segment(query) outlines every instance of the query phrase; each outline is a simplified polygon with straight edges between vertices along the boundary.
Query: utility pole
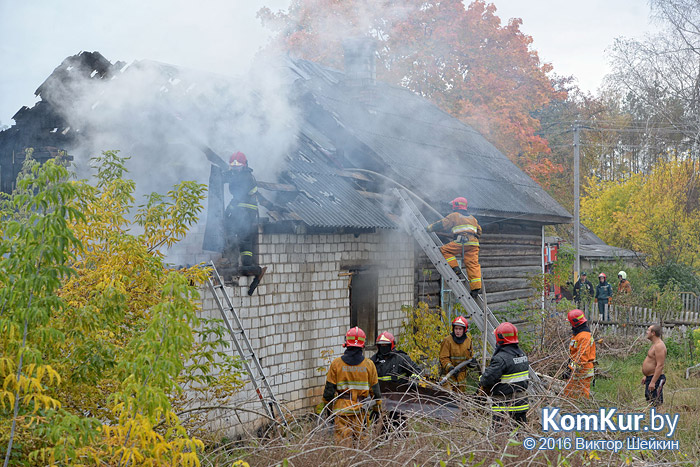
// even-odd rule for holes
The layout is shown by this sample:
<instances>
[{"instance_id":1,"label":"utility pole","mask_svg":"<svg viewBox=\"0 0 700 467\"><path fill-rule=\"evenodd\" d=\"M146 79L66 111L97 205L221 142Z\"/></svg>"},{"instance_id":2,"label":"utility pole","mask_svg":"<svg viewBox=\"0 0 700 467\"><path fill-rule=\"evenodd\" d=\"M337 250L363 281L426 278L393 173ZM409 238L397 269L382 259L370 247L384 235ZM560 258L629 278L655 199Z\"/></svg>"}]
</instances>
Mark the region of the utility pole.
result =
<instances>
[{"instance_id":1,"label":"utility pole","mask_svg":"<svg viewBox=\"0 0 700 467\"><path fill-rule=\"evenodd\" d=\"M575 120L573 125L574 145L574 247L575 251L574 272L574 282L578 281L580 270L580 252L579 248L580 234L580 218L579 207L580 203L579 182L579 176L580 166L579 162L580 154L580 128L579 121Z\"/></svg>"}]
</instances>

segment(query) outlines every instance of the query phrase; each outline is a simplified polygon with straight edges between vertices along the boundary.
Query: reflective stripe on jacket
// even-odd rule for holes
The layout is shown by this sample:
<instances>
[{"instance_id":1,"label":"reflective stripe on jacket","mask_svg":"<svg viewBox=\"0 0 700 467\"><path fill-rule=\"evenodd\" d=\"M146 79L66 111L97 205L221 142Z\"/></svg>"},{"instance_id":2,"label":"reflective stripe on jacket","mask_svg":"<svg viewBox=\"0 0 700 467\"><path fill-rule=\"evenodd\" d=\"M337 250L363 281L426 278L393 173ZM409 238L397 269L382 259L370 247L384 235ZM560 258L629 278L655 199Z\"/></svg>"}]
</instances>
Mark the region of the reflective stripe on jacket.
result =
<instances>
[{"instance_id":1,"label":"reflective stripe on jacket","mask_svg":"<svg viewBox=\"0 0 700 467\"><path fill-rule=\"evenodd\" d=\"M366 358L359 365L350 365L344 362L339 356L332 362L327 375L327 382L331 383L336 386L339 397L334 401L333 412L340 414L346 414L357 413L363 410L361 401L373 395L372 387L378 383L378 377L375 365L372 361Z\"/></svg>"},{"instance_id":2,"label":"reflective stripe on jacket","mask_svg":"<svg viewBox=\"0 0 700 467\"><path fill-rule=\"evenodd\" d=\"M403 377L408 377L414 374L418 374L421 372L416 365L405 352L398 350L394 350L385 355L381 355L378 353L372 356L371 359L377 370L379 381L397 381Z\"/></svg>"},{"instance_id":3,"label":"reflective stripe on jacket","mask_svg":"<svg viewBox=\"0 0 700 467\"><path fill-rule=\"evenodd\" d=\"M450 232L453 236L453 241L461 244L468 245L478 246L482 230L476 219L472 216L467 216L457 212L452 212L451 214L429 226L430 231L434 230L444 232Z\"/></svg>"},{"instance_id":4,"label":"reflective stripe on jacket","mask_svg":"<svg viewBox=\"0 0 700 467\"><path fill-rule=\"evenodd\" d=\"M456 366L473 357L472 341L471 336L467 333L465 340L461 344L457 344L451 334L442 341L439 356L441 367L444 373L447 373L450 366ZM460 381L466 378L467 371L462 371L454 377L455 380Z\"/></svg>"},{"instance_id":5,"label":"reflective stripe on jacket","mask_svg":"<svg viewBox=\"0 0 700 467\"><path fill-rule=\"evenodd\" d=\"M571 361L569 367L572 371L572 376L576 379L583 379L594 376L594 364L596 357L596 347L594 339L589 331L582 331L572 336L569 348Z\"/></svg>"},{"instance_id":6,"label":"reflective stripe on jacket","mask_svg":"<svg viewBox=\"0 0 700 467\"><path fill-rule=\"evenodd\" d=\"M527 357L517 344L509 344L502 346L498 346L492 357L491 361L480 379L480 385L486 389L491 388L491 395L508 396L516 392L526 390L529 383L529 362Z\"/></svg>"}]
</instances>

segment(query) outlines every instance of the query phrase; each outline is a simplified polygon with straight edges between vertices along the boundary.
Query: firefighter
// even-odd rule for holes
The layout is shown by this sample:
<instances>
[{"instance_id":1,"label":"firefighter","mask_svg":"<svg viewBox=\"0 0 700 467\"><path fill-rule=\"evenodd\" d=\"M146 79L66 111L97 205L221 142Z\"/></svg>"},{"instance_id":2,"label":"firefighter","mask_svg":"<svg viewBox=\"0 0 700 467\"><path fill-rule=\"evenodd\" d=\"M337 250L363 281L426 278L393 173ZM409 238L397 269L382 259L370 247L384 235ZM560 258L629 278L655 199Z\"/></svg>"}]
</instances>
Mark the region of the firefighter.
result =
<instances>
[{"instance_id":1,"label":"firefighter","mask_svg":"<svg viewBox=\"0 0 700 467\"><path fill-rule=\"evenodd\" d=\"M408 382L413 383L418 382L421 371L418 367L405 352L395 349L395 340L393 334L385 331L380 334L376 341L377 353L370 358L374 364L377 370L379 381L387 383L404 383ZM406 425L407 417L397 410L388 410L383 425L383 432L388 433L390 428L398 432ZM383 389L391 391L397 388L382 386ZM399 390L406 390L405 386Z\"/></svg>"},{"instance_id":2,"label":"firefighter","mask_svg":"<svg viewBox=\"0 0 700 467\"><path fill-rule=\"evenodd\" d=\"M583 311L578 309L574 309L568 312L567 318L572 327L572 337L569 345L570 359L567 373L565 373L565 377L568 381L563 392L565 396L573 399L586 398L590 398L590 388L594 375L594 364L596 356L596 346Z\"/></svg>"},{"instance_id":3,"label":"firefighter","mask_svg":"<svg viewBox=\"0 0 700 467\"><path fill-rule=\"evenodd\" d=\"M628 294L632 292L632 288L630 283L627 279L627 273L624 271L619 271L618 276L619 282L617 290L618 294Z\"/></svg>"},{"instance_id":4,"label":"firefighter","mask_svg":"<svg viewBox=\"0 0 700 467\"><path fill-rule=\"evenodd\" d=\"M493 423L498 430L504 428L509 424L504 414L506 413L516 422L525 423L529 405L526 393L529 382L529 359L519 347L518 332L516 327L507 321L498 325L494 331L497 344L489 365L481 377L479 383L483 391L490 395L493 401L492 409L494 413Z\"/></svg>"},{"instance_id":5,"label":"firefighter","mask_svg":"<svg viewBox=\"0 0 700 467\"><path fill-rule=\"evenodd\" d=\"M331 363L327 376L322 402L317 405L316 414L324 413L330 402L334 400L332 411L334 416L336 439L343 444L348 445L352 444L353 440L361 438L367 422L370 409L378 413L381 408L381 392L379 386L376 367L372 361L364 357L363 352L366 336L363 330L356 326L347 331L343 345L346 349L343 355L337 358Z\"/></svg>"},{"instance_id":6,"label":"firefighter","mask_svg":"<svg viewBox=\"0 0 700 467\"><path fill-rule=\"evenodd\" d=\"M229 164L229 170L223 173L223 183L228 185L232 198L224 213L224 226L226 239L223 256L232 263L235 269L238 263L235 250L239 251L241 265L243 270L250 269L255 265L253 254L253 245L258 226L258 190L257 183L248 165L246 155L240 151L230 155Z\"/></svg>"},{"instance_id":7,"label":"firefighter","mask_svg":"<svg viewBox=\"0 0 700 467\"><path fill-rule=\"evenodd\" d=\"M473 357L472 337L467 333L468 327L468 322L466 318L462 316L458 316L452 322L452 333L444 339L441 345L439 356L440 364L444 374L449 373L454 367L467 360ZM466 390L467 368L463 370L451 377L449 381L452 388L463 392Z\"/></svg>"},{"instance_id":8,"label":"firefighter","mask_svg":"<svg viewBox=\"0 0 700 467\"><path fill-rule=\"evenodd\" d=\"M466 214L468 202L465 197L458 197L451 201L453 212L444 218L426 227L426 231L448 232L453 236L453 240L439 249L460 280L466 280L458 264L457 255L461 256L468 275L471 296L476 298L481 290L481 268L479 262L479 239L483 231L475 218Z\"/></svg>"},{"instance_id":9,"label":"firefighter","mask_svg":"<svg viewBox=\"0 0 700 467\"><path fill-rule=\"evenodd\" d=\"M396 382L401 380L405 380L409 377L417 378L421 372L418 367L405 352L395 349L395 340L393 334L385 331L380 334L376 341L377 349L377 353L370 358L374 364L377 370L379 380Z\"/></svg>"}]
</instances>

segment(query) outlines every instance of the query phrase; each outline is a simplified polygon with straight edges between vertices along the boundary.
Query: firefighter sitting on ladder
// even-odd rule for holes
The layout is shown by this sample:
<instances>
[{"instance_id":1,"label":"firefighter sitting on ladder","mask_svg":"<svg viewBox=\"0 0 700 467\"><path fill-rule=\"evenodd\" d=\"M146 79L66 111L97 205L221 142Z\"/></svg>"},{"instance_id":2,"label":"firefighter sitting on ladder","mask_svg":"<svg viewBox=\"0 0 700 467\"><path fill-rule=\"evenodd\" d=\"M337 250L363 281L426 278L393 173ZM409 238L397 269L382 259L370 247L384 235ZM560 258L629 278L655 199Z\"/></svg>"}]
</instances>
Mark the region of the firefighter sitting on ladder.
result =
<instances>
[{"instance_id":1,"label":"firefighter sitting on ladder","mask_svg":"<svg viewBox=\"0 0 700 467\"><path fill-rule=\"evenodd\" d=\"M456 256L461 255L469 280L470 293L475 299L481 289L481 268L479 262L479 240L482 230L476 219L472 216L466 214L468 202L465 197L457 197L451 203L453 212L444 218L426 227L427 232L450 232L454 239L439 249L460 280L466 280L458 264Z\"/></svg>"}]
</instances>

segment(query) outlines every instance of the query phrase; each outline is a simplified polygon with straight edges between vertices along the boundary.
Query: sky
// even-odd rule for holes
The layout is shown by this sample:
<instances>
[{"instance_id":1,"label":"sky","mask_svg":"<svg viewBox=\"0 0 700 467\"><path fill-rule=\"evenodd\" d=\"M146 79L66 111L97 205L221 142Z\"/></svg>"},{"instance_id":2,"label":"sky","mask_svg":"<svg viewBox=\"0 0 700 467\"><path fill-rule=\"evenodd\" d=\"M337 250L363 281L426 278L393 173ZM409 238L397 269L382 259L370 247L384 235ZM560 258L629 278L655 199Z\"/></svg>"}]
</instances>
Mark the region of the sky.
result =
<instances>
[{"instance_id":1,"label":"sky","mask_svg":"<svg viewBox=\"0 0 700 467\"><path fill-rule=\"evenodd\" d=\"M270 32L262 27L255 14L260 7L267 6L274 10L286 8L290 0L200 0L196 2L185 0L131 0L109 1L81 0L0 0L0 125L12 125L11 117L24 105L31 106L36 102L34 91L65 58L81 51L98 51L111 62L148 59L206 71L237 75L246 72L253 56L269 40ZM575 76L583 90L595 92L609 69L604 53L616 37L641 38L654 28L649 19L649 6L645 0L592 0L574 3L558 0L493 0L503 21L516 16L523 19L522 31L534 38L533 48L538 51L542 60L552 63L557 74Z\"/></svg>"}]
</instances>

